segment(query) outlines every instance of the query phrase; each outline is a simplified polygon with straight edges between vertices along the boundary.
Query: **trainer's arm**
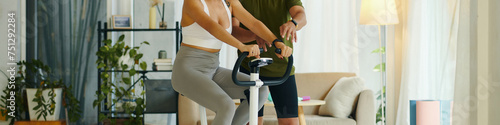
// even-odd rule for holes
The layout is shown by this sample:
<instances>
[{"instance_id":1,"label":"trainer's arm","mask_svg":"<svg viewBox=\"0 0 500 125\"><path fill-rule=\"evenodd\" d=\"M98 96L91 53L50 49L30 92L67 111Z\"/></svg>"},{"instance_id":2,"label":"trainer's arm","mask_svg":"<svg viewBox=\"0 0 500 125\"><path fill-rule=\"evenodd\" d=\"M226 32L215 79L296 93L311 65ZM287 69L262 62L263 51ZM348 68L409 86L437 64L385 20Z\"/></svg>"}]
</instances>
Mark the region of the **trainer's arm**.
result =
<instances>
[{"instance_id":1,"label":"trainer's arm","mask_svg":"<svg viewBox=\"0 0 500 125\"><path fill-rule=\"evenodd\" d=\"M252 32L248 30L244 29L240 27L240 22L237 18L233 17L232 20L232 29L233 27L232 35L239 40L244 43L247 43L256 40L256 35Z\"/></svg>"},{"instance_id":2,"label":"trainer's arm","mask_svg":"<svg viewBox=\"0 0 500 125\"><path fill-rule=\"evenodd\" d=\"M293 42L297 42L297 36L296 31L300 30L301 28L307 24L304 8L302 6L294 5L296 6L292 6L289 10L289 12L293 20L294 21L298 24L296 26L291 20L285 23L281 26L280 27L280 33L281 37L291 41Z\"/></svg>"},{"instance_id":3,"label":"trainer's arm","mask_svg":"<svg viewBox=\"0 0 500 125\"><path fill-rule=\"evenodd\" d=\"M296 5L296 6L291 7L289 11L290 15L291 15L292 19L296 21L298 25L296 29L297 31L301 29L307 24L306 16L304 8L301 6Z\"/></svg>"}]
</instances>

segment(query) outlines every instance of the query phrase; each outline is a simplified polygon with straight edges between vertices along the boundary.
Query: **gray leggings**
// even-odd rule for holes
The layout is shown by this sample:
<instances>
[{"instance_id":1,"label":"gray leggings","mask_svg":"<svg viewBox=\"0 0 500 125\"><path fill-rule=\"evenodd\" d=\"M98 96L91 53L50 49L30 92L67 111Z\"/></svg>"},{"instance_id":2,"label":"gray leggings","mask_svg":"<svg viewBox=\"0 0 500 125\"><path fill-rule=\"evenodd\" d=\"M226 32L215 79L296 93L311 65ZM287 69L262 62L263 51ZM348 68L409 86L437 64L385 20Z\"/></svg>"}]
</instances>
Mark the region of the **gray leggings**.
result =
<instances>
[{"instance_id":1,"label":"gray leggings","mask_svg":"<svg viewBox=\"0 0 500 125\"><path fill-rule=\"evenodd\" d=\"M235 105L232 99L246 99L244 91L250 88L248 87L235 85L231 78L232 70L219 67L219 53L211 53L201 50L185 46L181 46L177 54L174 64L172 75L172 82L173 88L181 94L187 97L201 105L215 112L216 115L211 125L245 125L249 120L249 106L247 101L243 101L237 109L235 109ZM268 89L265 85L259 89L259 110L263 105L267 99ZM250 78L247 74L239 73L237 77L242 81L248 81Z\"/></svg>"}]
</instances>

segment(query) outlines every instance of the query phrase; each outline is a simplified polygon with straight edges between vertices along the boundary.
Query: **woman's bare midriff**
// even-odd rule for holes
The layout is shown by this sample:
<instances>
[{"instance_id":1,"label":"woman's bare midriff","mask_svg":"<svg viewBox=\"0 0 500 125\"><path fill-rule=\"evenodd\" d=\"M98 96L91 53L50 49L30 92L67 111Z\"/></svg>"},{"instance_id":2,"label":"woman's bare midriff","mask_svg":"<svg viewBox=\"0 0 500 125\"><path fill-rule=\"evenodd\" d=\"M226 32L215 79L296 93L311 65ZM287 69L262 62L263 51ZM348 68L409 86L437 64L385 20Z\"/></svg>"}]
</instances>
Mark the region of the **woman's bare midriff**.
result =
<instances>
[{"instance_id":1,"label":"woman's bare midriff","mask_svg":"<svg viewBox=\"0 0 500 125\"><path fill-rule=\"evenodd\" d=\"M213 49L201 47L187 44L183 43L181 43L181 46L185 46L201 50L206 51L211 53L215 53L220 51L220 49Z\"/></svg>"}]
</instances>

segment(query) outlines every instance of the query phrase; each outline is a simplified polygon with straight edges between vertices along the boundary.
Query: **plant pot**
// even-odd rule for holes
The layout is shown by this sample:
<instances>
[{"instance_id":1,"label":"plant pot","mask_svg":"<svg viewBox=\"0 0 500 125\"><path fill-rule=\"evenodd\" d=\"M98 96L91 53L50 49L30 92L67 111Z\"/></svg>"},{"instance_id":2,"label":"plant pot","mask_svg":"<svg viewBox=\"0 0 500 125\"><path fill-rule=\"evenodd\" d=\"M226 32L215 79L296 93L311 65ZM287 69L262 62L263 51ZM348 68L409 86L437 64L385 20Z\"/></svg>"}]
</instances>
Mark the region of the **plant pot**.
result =
<instances>
[{"instance_id":1,"label":"plant pot","mask_svg":"<svg viewBox=\"0 0 500 125\"><path fill-rule=\"evenodd\" d=\"M116 121L115 120L116 124L115 125L122 125L126 123L126 121L130 120L129 119L125 119L121 118L123 119L115 119ZM103 121L103 125L112 125L114 124L111 124L111 121L108 119L107 119Z\"/></svg>"},{"instance_id":2,"label":"plant pot","mask_svg":"<svg viewBox=\"0 0 500 125\"><path fill-rule=\"evenodd\" d=\"M121 100L117 102L116 105L116 111L122 112L123 110L124 112L124 108L123 108L125 105L134 107L136 106L135 99L119 99Z\"/></svg>"},{"instance_id":3,"label":"plant pot","mask_svg":"<svg viewBox=\"0 0 500 125\"><path fill-rule=\"evenodd\" d=\"M128 65L129 69L134 63L134 59L130 58L129 52L127 52L127 53L119 58L118 63L121 65L118 65L117 70L125 70L127 69L123 69L121 66L122 63Z\"/></svg>"},{"instance_id":4,"label":"plant pot","mask_svg":"<svg viewBox=\"0 0 500 125\"><path fill-rule=\"evenodd\" d=\"M32 109L36 106L37 106L37 103L32 101L35 97L35 96L37 89L35 88L26 88L28 105L30 118L31 121L44 121L43 117L40 117L40 119L37 119L37 115L35 110ZM61 111L62 97L62 88L56 88L54 89L54 93L56 96L54 99L56 103L54 113L52 116L49 112L45 119L48 121L54 121L59 120L59 115ZM51 89L42 90L43 96L46 100L49 100L48 92L52 90ZM46 103L51 103L49 102L48 102Z\"/></svg>"}]
</instances>

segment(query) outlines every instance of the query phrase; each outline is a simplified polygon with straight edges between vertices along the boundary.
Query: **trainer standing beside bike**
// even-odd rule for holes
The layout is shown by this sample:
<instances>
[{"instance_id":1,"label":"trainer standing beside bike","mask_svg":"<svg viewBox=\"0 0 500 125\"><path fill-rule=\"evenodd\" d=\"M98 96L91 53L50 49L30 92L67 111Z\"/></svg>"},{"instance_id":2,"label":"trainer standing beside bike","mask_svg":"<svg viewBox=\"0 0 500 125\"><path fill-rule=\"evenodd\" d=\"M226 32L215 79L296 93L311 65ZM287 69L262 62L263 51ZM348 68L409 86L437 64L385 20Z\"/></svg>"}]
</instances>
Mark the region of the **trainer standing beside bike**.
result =
<instances>
[{"instance_id":1,"label":"trainer standing beside bike","mask_svg":"<svg viewBox=\"0 0 500 125\"><path fill-rule=\"evenodd\" d=\"M279 42L283 42L288 46L293 48L292 42L296 42L297 38L296 31L300 30L307 23L304 9L300 0L240 0L240 1L244 8L256 18L262 22L277 36L281 36L281 41L275 41L272 43ZM261 53L261 57L273 57L274 63L269 66L263 67L260 68L260 80L270 80L279 79L284 74L288 59L274 53L276 48L271 44L267 43L250 31L235 18L233 18L233 30L232 35L241 41L247 44L253 44L257 43L259 47L264 48L265 52ZM294 74L294 67L292 72L286 82L280 85L274 86L268 86L274 103L278 119L278 123L281 125L298 125L298 110L297 89ZM249 70L248 62L254 58L246 58L243 62L240 71L249 74L248 70ZM262 119L264 107L259 112L259 125L262 125Z\"/></svg>"}]
</instances>

